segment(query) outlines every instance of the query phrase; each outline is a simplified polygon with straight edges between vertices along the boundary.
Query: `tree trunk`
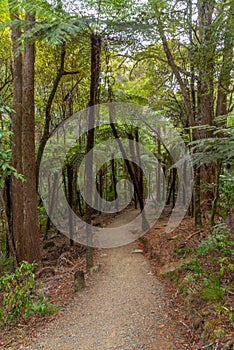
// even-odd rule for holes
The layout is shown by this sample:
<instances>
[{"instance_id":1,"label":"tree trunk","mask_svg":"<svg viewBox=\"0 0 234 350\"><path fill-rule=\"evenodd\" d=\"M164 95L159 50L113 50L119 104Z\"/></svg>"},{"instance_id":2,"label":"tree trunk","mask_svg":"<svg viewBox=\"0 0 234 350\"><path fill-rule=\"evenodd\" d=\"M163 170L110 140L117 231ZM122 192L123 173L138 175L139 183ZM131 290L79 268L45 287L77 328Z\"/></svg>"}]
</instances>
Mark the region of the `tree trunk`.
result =
<instances>
[{"instance_id":1,"label":"tree trunk","mask_svg":"<svg viewBox=\"0 0 234 350\"><path fill-rule=\"evenodd\" d=\"M16 253L14 243L12 237L11 231L10 230L9 223L7 215L7 211L6 202L3 197L2 191L0 191L0 203L3 205L4 211L3 210L5 222L6 227L7 243L9 247L10 256L11 256L13 263L13 267L16 268L17 268L18 264L16 257Z\"/></svg>"},{"instance_id":2,"label":"tree trunk","mask_svg":"<svg viewBox=\"0 0 234 350\"><path fill-rule=\"evenodd\" d=\"M74 180L73 182L74 175L73 166L69 164L67 166L68 185L68 203L71 209L73 210L73 196L74 190L73 191ZM73 240L74 234L74 226L72 212L73 211L69 210L69 232L70 242L70 246L73 246L74 244Z\"/></svg>"},{"instance_id":3,"label":"tree trunk","mask_svg":"<svg viewBox=\"0 0 234 350\"><path fill-rule=\"evenodd\" d=\"M220 161L218 161L218 163L216 167L216 179L215 184L214 199L212 205L211 217L210 222L211 226L214 226L215 224L215 216L217 212L217 206L219 198L219 191L220 177L222 169L222 162Z\"/></svg>"},{"instance_id":4,"label":"tree trunk","mask_svg":"<svg viewBox=\"0 0 234 350\"><path fill-rule=\"evenodd\" d=\"M144 181L142 167L140 151L139 142L139 130L137 127L135 130L136 148L136 158L139 165L138 167L137 165L137 174L139 186L141 192L141 196L143 200L144 198Z\"/></svg>"},{"instance_id":5,"label":"tree trunk","mask_svg":"<svg viewBox=\"0 0 234 350\"><path fill-rule=\"evenodd\" d=\"M218 90L216 110L216 116L226 115L228 113L227 106L227 95L229 91L229 87L231 79L231 71L233 67L233 45L232 41L233 29L233 19L234 3L232 1L230 5L228 17L226 23L226 27L224 39L223 58L222 64L219 77L218 84Z\"/></svg>"},{"instance_id":6,"label":"tree trunk","mask_svg":"<svg viewBox=\"0 0 234 350\"><path fill-rule=\"evenodd\" d=\"M23 184L23 196L24 216L23 235L20 241L21 246L24 252L24 259L30 262L37 261L38 263L41 259L38 226L37 200L36 181L35 154L35 122L34 118L35 114L34 99L34 74L35 52L35 47L34 43L25 43L23 67L23 82L22 111L22 169L26 180ZM35 16L27 13L26 12L25 19L31 22L35 21ZM30 30L30 26L26 30Z\"/></svg>"},{"instance_id":7,"label":"tree trunk","mask_svg":"<svg viewBox=\"0 0 234 350\"><path fill-rule=\"evenodd\" d=\"M157 184L156 197L158 202L160 203L162 199L161 196L161 169L159 165L160 164L160 160L159 160L159 163L157 169ZM160 159L161 159L161 142L159 138L157 140L157 144L159 159Z\"/></svg>"},{"instance_id":8,"label":"tree trunk","mask_svg":"<svg viewBox=\"0 0 234 350\"><path fill-rule=\"evenodd\" d=\"M116 176L116 170L115 163L114 154L112 154L111 165L112 171L112 175L114 195L114 200L117 200L118 195L117 192L116 187L117 183ZM118 212L118 204L116 201L116 209Z\"/></svg>"},{"instance_id":9,"label":"tree trunk","mask_svg":"<svg viewBox=\"0 0 234 350\"><path fill-rule=\"evenodd\" d=\"M199 36L200 45L199 50L199 87L198 91L199 105L199 112L201 125L213 125L214 117L214 60L215 46L212 39L212 17L214 9L214 2L209 0L198 0L198 14ZM210 130L204 130L200 133L202 138L211 136Z\"/></svg>"},{"instance_id":10,"label":"tree trunk","mask_svg":"<svg viewBox=\"0 0 234 350\"><path fill-rule=\"evenodd\" d=\"M38 189L39 171L40 165L44 150L47 141L50 135L51 110L52 104L58 87L61 79L63 75L64 67L65 56L66 52L65 50L65 46L64 45L62 46L61 59L60 68L57 74L53 84L53 87L50 94L46 105L45 114L45 120L43 134L38 147L36 162L36 175L37 187Z\"/></svg>"},{"instance_id":11,"label":"tree trunk","mask_svg":"<svg viewBox=\"0 0 234 350\"><path fill-rule=\"evenodd\" d=\"M37 188L38 190L39 174L40 164L46 144L50 136L51 113L51 110L54 99L61 80L63 76L69 75L73 75L78 73L78 71L65 71L65 63L66 49L66 45L64 42L61 47L61 51L60 66L57 72L57 74L53 83L53 86L46 104L45 113L45 119L43 133L42 137L40 141L37 153L36 162L36 182ZM69 99L69 115L70 117L73 113L72 104L72 95L68 94L65 98L64 101L68 99ZM72 90L78 85L79 81L80 80L78 80Z\"/></svg>"},{"instance_id":12,"label":"tree trunk","mask_svg":"<svg viewBox=\"0 0 234 350\"><path fill-rule=\"evenodd\" d=\"M200 46L199 47L199 57L198 66L199 70L198 87L198 124L203 125L208 125L210 126L214 124L214 63L215 45L212 36L212 27L213 21L212 17L214 10L214 2L209 0L198 0L198 15L199 37ZM206 189L206 183L215 183L215 165L212 163L202 165L200 174L201 184L203 187L201 199L208 204L211 203L213 196L213 190ZM212 137L212 132L208 129L204 129L199 132L201 138L207 138Z\"/></svg>"},{"instance_id":13,"label":"tree trunk","mask_svg":"<svg viewBox=\"0 0 234 350\"><path fill-rule=\"evenodd\" d=\"M128 159L123 145L120 138L119 138L117 130L114 122L114 118L115 112L113 106L109 106L110 124L113 134L117 142L121 152L129 174L135 188L140 207L142 214L142 229L143 231L148 229L149 225L144 213L144 201L142 197L140 188L137 177L137 174L134 173L134 170L131 163Z\"/></svg>"},{"instance_id":14,"label":"tree trunk","mask_svg":"<svg viewBox=\"0 0 234 350\"><path fill-rule=\"evenodd\" d=\"M85 176L86 198L89 203L92 203L92 199L93 195L92 191L93 173L92 175L93 167L93 157L92 150L94 146L94 134L95 118L97 110L95 107L99 102L99 92L100 66L101 44L101 38L92 32L91 37L91 69L90 92L90 99L89 106L88 123L88 133L87 138L86 153L91 152L91 157L88 159L86 159L85 168ZM92 216L92 207L86 202L86 210L85 219L87 224L86 229L87 240L86 259L86 268L88 272L92 266L93 268L93 259L92 236L92 228L91 224Z\"/></svg>"},{"instance_id":15,"label":"tree trunk","mask_svg":"<svg viewBox=\"0 0 234 350\"><path fill-rule=\"evenodd\" d=\"M100 202L98 207L99 211L99 214L101 214L102 206L103 190L103 172L101 168L99 171L99 188Z\"/></svg>"},{"instance_id":16,"label":"tree trunk","mask_svg":"<svg viewBox=\"0 0 234 350\"><path fill-rule=\"evenodd\" d=\"M13 48L13 59L12 63L13 79L13 111L11 115L11 121L13 136L12 140L13 144L12 151L12 164L18 173L22 174L22 86L23 82L22 71L22 55L19 49L21 45L18 41L21 35L21 27L13 26L11 30L11 37ZM12 176L12 189L11 193L12 199L12 227L8 227L12 232L14 238L16 249L16 254L18 262L24 259L23 247L20 243L23 232L24 213L23 210L23 186L22 181ZM11 11L11 19L14 20L19 18L18 13L16 13ZM9 6L11 10L12 1L9 1Z\"/></svg>"},{"instance_id":17,"label":"tree trunk","mask_svg":"<svg viewBox=\"0 0 234 350\"><path fill-rule=\"evenodd\" d=\"M173 168L171 172L171 175L173 176L170 176L171 182L169 193L166 203L168 205L170 205L171 199L171 195L172 197L172 208L176 207L175 206L176 198L175 193L176 195L176 179L177 169L175 168Z\"/></svg>"},{"instance_id":18,"label":"tree trunk","mask_svg":"<svg viewBox=\"0 0 234 350\"><path fill-rule=\"evenodd\" d=\"M198 166L195 169L195 177L194 196L194 212L195 228L197 229L201 229L202 225L201 214L201 202L200 187L201 189L200 180L201 180L200 173L201 169L198 164Z\"/></svg>"},{"instance_id":19,"label":"tree trunk","mask_svg":"<svg viewBox=\"0 0 234 350\"><path fill-rule=\"evenodd\" d=\"M48 180L48 188L49 206L49 211L47 219L46 229L44 237L44 239L47 239L48 237L48 233L50 229L51 225L51 220L50 218L52 217L54 209L54 205L56 202L56 192L58 188L58 174L56 171L54 174L52 189L51 190L50 177Z\"/></svg>"},{"instance_id":20,"label":"tree trunk","mask_svg":"<svg viewBox=\"0 0 234 350\"><path fill-rule=\"evenodd\" d=\"M189 1L188 12L190 29L189 28L190 50L190 67L191 71L190 90L191 88L190 95L188 89L186 85L186 81L181 76L178 66L177 66L164 31L159 9L157 17L158 19L159 31L163 45L164 51L166 55L168 63L172 70L175 76L180 87L184 102L188 123L192 127L199 122L196 118L199 113L196 109L196 103L194 82L195 76L194 57L193 40L192 17L192 1ZM196 206L195 211L195 223L200 221L199 226L202 221L198 218L201 218L200 191L200 176L200 169L197 176L199 177L194 179L196 183L195 188L195 198L194 205ZM205 82L200 87L200 94L204 91L203 100L203 107L200 109L200 124L202 124L201 120L205 119L210 121L213 117L209 108L209 114L206 115L205 102L206 104L208 100L209 105L208 108L210 107L211 99L211 93L207 99L205 92ZM193 130L193 140L198 140L200 136L198 134L197 130ZM208 88L211 89L214 87L213 86ZM200 101L198 96L198 98L198 104ZM200 35L203 34L200 30ZM211 68L211 63L208 67ZM201 21L200 23L200 29L201 27ZM199 78L202 78L201 74ZM201 116L203 112L204 116ZM195 177L196 177L196 170L195 172Z\"/></svg>"}]
</instances>

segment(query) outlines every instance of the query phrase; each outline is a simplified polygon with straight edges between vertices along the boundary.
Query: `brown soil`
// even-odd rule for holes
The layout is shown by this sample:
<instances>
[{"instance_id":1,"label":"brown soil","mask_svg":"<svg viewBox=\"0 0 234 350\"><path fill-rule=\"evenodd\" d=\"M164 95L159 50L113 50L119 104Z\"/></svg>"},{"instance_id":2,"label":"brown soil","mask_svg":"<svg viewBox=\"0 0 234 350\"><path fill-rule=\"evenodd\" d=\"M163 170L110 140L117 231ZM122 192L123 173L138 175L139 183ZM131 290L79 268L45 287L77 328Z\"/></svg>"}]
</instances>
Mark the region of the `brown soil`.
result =
<instances>
[{"instance_id":1,"label":"brown soil","mask_svg":"<svg viewBox=\"0 0 234 350\"><path fill-rule=\"evenodd\" d=\"M4 338L0 338L1 349L23 349L33 350L43 349L47 350L54 349L68 350L73 349L87 350L100 349L104 350L111 349L138 350L142 349L149 350L191 349L183 333L184 329L179 312L170 310L171 303L167 289L164 283L154 276L154 267L142 253L132 253L140 246L136 242L119 248L102 250L97 250L95 254L96 264L100 264L100 271L93 275L86 275L86 289L74 294L73 278L75 269L84 269L85 259L81 247L71 249L64 247L63 250L69 250L69 254L63 253L66 259L73 263L66 266L62 265L65 260L60 259L61 263L55 267L55 276L43 278L45 293L51 294L51 301L58 304L59 311L57 315L35 319L31 318L28 325L19 325L12 334L12 328L4 331ZM136 215L128 211L117 218L112 225L122 225L130 215ZM46 265L50 265L49 255L55 254L57 248L47 248L47 254ZM162 256L167 253L163 249ZM161 229L164 223L160 223ZM79 248L81 251L76 255Z\"/></svg>"}]
</instances>

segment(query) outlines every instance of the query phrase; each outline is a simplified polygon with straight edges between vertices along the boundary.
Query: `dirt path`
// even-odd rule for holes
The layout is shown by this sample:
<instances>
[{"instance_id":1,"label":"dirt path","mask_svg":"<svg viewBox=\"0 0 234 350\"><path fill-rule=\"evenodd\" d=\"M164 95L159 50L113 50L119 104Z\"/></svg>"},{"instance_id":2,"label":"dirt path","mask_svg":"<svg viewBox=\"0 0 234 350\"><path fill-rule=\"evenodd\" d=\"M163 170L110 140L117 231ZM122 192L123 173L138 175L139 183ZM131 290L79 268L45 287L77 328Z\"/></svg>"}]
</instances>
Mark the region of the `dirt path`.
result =
<instances>
[{"instance_id":1,"label":"dirt path","mask_svg":"<svg viewBox=\"0 0 234 350\"><path fill-rule=\"evenodd\" d=\"M56 320L46 326L45 330L39 334L33 344L25 349L36 350L40 349L51 350L135 350L159 350L182 349L181 343L182 339L178 331L178 324L169 319L165 301L165 292L163 286L152 273L149 261L140 253L132 253L138 247L135 242L124 247L98 251L98 260L100 264L100 271L87 281L87 288L78 293L70 306L61 311ZM111 226L126 222L126 214L122 219L118 218Z\"/></svg>"}]
</instances>

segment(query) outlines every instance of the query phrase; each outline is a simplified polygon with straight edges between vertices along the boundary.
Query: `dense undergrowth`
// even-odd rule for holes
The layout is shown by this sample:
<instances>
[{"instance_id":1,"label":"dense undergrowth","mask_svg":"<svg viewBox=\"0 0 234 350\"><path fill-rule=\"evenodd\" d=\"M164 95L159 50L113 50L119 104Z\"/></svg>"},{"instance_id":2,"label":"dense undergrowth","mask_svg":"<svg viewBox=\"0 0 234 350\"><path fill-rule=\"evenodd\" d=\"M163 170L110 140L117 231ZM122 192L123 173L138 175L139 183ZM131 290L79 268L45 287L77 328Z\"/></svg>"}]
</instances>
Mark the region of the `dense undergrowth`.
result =
<instances>
[{"instance_id":1,"label":"dense undergrowth","mask_svg":"<svg viewBox=\"0 0 234 350\"><path fill-rule=\"evenodd\" d=\"M13 273L5 273L0 278L0 326L2 326L27 319L29 316L37 314L47 314L56 311L55 307L49 302L46 299L42 290L42 285L38 286L35 280L34 273L35 265L27 262L23 261Z\"/></svg>"},{"instance_id":2,"label":"dense undergrowth","mask_svg":"<svg viewBox=\"0 0 234 350\"><path fill-rule=\"evenodd\" d=\"M191 262L187 265L178 270L171 275L172 280L175 282L183 301L185 311L188 321L196 332L201 343L216 341L233 338L234 314L233 304L234 294L234 247L233 234L229 228L224 224L220 224L213 227L209 235L195 248L189 248L188 251L192 258ZM186 247L181 252L185 253ZM177 250L177 254L182 253Z\"/></svg>"}]
</instances>

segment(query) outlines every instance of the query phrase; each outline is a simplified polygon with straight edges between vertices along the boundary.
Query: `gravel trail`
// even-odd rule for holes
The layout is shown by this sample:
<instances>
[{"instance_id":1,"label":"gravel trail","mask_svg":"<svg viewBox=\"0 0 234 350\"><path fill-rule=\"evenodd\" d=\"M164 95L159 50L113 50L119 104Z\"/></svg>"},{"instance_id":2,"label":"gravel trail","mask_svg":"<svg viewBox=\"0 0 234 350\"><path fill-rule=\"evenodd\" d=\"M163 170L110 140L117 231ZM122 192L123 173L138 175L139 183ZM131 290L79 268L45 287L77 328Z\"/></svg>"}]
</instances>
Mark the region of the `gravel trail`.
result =
<instances>
[{"instance_id":1,"label":"gravel trail","mask_svg":"<svg viewBox=\"0 0 234 350\"><path fill-rule=\"evenodd\" d=\"M98 260L100 264L100 271L88 279L86 288L76 294L75 298L71 304L59 313L58 317L44 329L27 349L34 350L42 349L47 350L137 350L159 350L182 349L181 342L182 338L178 330L178 325L169 318L165 300L165 291L163 286L152 273L149 261L140 253L132 253L138 247L135 242L119 248L98 250Z\"/></svg>"}]
</instances>

